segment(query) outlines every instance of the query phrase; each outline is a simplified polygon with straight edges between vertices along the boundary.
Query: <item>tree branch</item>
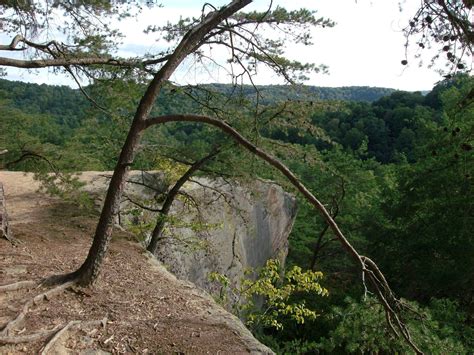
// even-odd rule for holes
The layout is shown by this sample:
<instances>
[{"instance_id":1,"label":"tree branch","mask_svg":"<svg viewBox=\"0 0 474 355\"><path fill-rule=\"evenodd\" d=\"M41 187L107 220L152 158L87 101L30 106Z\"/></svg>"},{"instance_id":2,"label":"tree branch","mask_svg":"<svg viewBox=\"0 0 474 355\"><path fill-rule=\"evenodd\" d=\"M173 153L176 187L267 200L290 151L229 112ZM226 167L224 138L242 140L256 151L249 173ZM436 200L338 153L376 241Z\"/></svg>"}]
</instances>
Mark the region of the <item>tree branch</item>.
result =
<instances>
[{"instance_id":1,"label":"tree branch","mask_svg":"<svg viewBox=\"0 0 474 355\"><path fill-rule=\"evenodd\" d=\"M346 250L359 264L364 265L361 257L349 242L337 225L334 220L324 206L299 180L285 165L253 144L244 137L236 130L224 121L207 116L195 115L166 115L152 118L146 121L145 127L147 128L153 125L170 122L199 122L209 124L217 127L232 137L235 141L243 146L252 153L258 156L274 167L289 179L289 180L322 215L340 241L343 246Z\"/></svg>"},{"instance_id":2,"label":"tree branch","mask_svg":"<svg viewBox=\"0 0 474 355\"><path fill-rule=\"evenodd\" d=\"M39 154L29 151L27 151L23 150L21 156L13 161L8 162L5 164L5 168L8 169L21 162L28 159L36 159L45 161L50 167L53 171L57 173L58 170L54 164L49 160L45 157Z\"/></svg>"},{"instance_id":3,"label":"tree branch","mask_svg":"<svg viewBox=\"0 0 474 355\"><path fill-rule=\"evenodd\" d=\"M230 136L238 143L254 154L261 158L282 173L291 183L323 217L345 250L360 266L363 273L367 276L374 287L378 298L384 307L388 317L393 318L397 327L401 332L405 340L417 354L423 354L413 342L410 336L408 329L399 316L399 311L403 306L393 293L390 288L385 278L374 262L370 259L358 253L345 236L328 211L324 206L300 181L284 164L252 143L227 123L221 120L212 117L199 115L164 115L146 120L143 130L153 125L170 122L197 122L209 124L218 128Z\"/></svg>"},{"instance_id":4,"label":"tree branch","mask_svg":"<svg viewBox=\"0 0 474 355\"><path fill-rule=\"evenodd\" d=\"M221 150L220 148L216 148L206 156L192 164L188 170L181 176L172 188L168 193L160 212L161 214L160 218L155 227L152 233L151 239L149 244L146 249L154 255L158 246L159 238L160 238L166 221L166 217L170 210L172 204L176 196L181 188L197 170L206 163L214 158Z\"/></svg>"},{"instance_id":5,"label":"tree branch","mask_svg":"<svg viewBox=\"0 0 474 355\"><path fill-rule=\"evenodd\" d=\"M14 67L26 69L31 69L53 67L61 67L75 65L85 66L104 65L118 67L124 67L128 68L135 67L139 68L146 66L162 63L167 61L170 57L169 55L157 59L141 61L137 60L116 59L109 57L68 57L70 58L63 57L48 59L43 59L23 60L4 57L0 57L0 66Z\"/></svg>"}]
</instances>

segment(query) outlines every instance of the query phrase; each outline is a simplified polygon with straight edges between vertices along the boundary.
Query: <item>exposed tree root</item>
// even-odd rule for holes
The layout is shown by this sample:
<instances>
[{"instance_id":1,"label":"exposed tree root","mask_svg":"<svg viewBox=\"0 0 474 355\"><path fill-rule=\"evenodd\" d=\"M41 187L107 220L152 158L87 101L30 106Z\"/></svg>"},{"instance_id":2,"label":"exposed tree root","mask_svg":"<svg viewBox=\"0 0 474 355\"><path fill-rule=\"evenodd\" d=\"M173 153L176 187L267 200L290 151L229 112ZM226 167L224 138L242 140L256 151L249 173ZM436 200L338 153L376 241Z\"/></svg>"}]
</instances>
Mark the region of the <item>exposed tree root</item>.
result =
<instances>
[{"instance_id":1,"label":"exposed tree root","mask_svg":"<svg viewBox=\"0 0 474 355\"><path fill-rule=\"evenodd\" d=\"M22 281L10 284L0 286L0 292L5 292L14 291L22 289L32 288L37 286L41 283L35 281L29 280L31 281Z\"/></svg>"},{"instance_id":2,"label":"exposed tree root","mask_svg":"<svg viewBox=\"0 0 474 355\"><path fill-rule=\"evenodd\" d=\"M47 355L57 342L66 334L68 330L79 327L84 326L91 326L102 325L104 328L106 323L107 318L100 320L90 321L84 322L76 320L75 321L71 321L67 324L54 335L45 345L42 350L40 354L43 355Z\"/></svg>"},{"instance_id":3,"label":"exposed tree root","mask_svg":"<svg viewBox=\"0 0 474 355\"><path fill-rule=\"evenodd\" d=\"M23 335L12 335L13 331L19 327L27 315L31 307L51 298L76 284L77 280L76 275L73 273L64 275L57 275L38 281L22 281L6 285L0 286L0 292L6 292L42 286L53 286L50 289L35 296L25 303L20 311L15 318L11 320L3 326L0 332L0 344L16 344L32 342L46 338L50 338L42 350L40 354L47 354L51 352L58 341L67 334L68 330L82 326L94 326L102 324L105 328L106 318L102 320L90 321L83 322L78 320L71 321L65 325L57 325L52 329L39 331L31 334Z\"/></svg>"},{"instance_id":4,"label":"exposed tree root","mask_svg":"<svg viewBox=\"0 0 474 355\"><path fill-rule=\"evenodd\" d=\"M31 307L41 302L46 299L48 299L57 294L72 286L77 282L74 281L67 281L45 292L39 294L25 303L22 309L14 319L13 319L4 326L0 333L0 337L5 337L10 335L11 331L17 327L23 321ZM48 281L49 279L45 280Z\"/></svg>"},{"instance_id":5,"label":"exposed tree root","mask_svg":"<svg viewBox=\"0 0 474 355\"><path fill-rule=\"evenodd\" d=\"M42 355L46 355L52 350L55 345L67 332L69 330L83 326L96 326L101 325L105 327L108 318L101 319L103 320L87 321L86 322L75 320L77 321L71 321L64 326L60 325L55 326L53 329L40 331L30 334L25 335L9 336L0 336L0 344L4 345L9 344L17 344L33 342L39 340L50 337L52 338L45 344L40 354Z\"/></svg>"},{"instance_id":6,"label":"exposed tree root","mask_svg":"<svg viewBox=\"0 0 474 355\"><path fill-rule=\"evenodd\" d=\"M78 283L79 280L77 272L71 272L73 273L54 275L50 276L42 280L41 283L42 286L54 286L58 285L60 286L69 282Z\"/></svg>"},{"instance_id":7,"label":"exposed tree root","mask_svg":"<svg viewBox=\"0 0 474 355\"><path fill-rule=\"evenodd\" d=\"M6 235L1 236L13 245L13 246L17 246L21 244L22 242L18 239L13 237L10 233L9 235L4 234Z\"/></svg>"},{"instance_id":8,"label":"exposed tree root","mask_svg":"<svg viewBox=\"0 0 474 355\"><path fill-rule=\"evenodd\" d=\"M26 343L36 341L45 338L49 337L55 333L61 326L59 325L50 330L42 331L41 331L31 334L26 335L10 336L0 336L0 344L15 344Z\"/></svg>"},{"instance_id":9,"label":"exposed tree root","mask_svg":"<svg viewBox=\"0 0 474 355\"><path fill-rule=\"evenodd\" d=\"M77 321L71 321L67 324L52 337L45 345L42 350L40 354L42 355L47 354L58 340L71 328L75 325L80 324L80 321L75 320Z\"/></svg>"}]
</instances>

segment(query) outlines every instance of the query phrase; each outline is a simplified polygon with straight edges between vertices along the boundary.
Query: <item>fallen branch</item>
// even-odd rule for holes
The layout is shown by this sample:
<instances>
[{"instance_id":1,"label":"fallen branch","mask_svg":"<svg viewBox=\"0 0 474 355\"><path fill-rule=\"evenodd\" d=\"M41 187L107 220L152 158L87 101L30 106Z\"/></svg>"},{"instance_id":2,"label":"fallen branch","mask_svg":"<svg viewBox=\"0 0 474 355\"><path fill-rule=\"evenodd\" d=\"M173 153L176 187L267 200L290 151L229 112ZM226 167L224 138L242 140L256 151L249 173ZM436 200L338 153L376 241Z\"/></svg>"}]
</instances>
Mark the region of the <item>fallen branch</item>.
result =
<instances>
[{"instance_id":1,"label":"fallen branch","mask_svg":"<svg viewBox=\"0 0 474 355\"><path fill-rule=\"evenodd\" d=\"M60 325L56 325L53 329L41 331L30 334L25 335L9 336L0 336L0 344L4 345L9 344L17 344L33 342L39 340L53 336L46 344L40 354L45 355L49 354L55 343L69 330L76 327L81 326L92 326L101 325L105 328L107 320L106 316L105 318L101 320L89 321L85 322L76 320L77 321L71 321L64 326Z\"/></svg>"},{"instance_id":2,"label":"fallen branch","mask_svg":"<svg viewBox=\"0 0 474 355\"><path fill-rule=\"evenodd\" d=\"M56 333L46 344L40 354L44 355L48 354L51 349L56 342L68 331L68 329L75 325L80 324L80 321L75 320L77 321L71 321Z\"/></svg>"},{"instance_id":3,"label":"fallen branch","mask_svg":"<svg viewBox=\"0 0 474 355\"><path fill-rule=\"evenodd\" d=\"M66 334L68 330L77 327L84 326L88 326L103 325L104 329L107 321L106 317L101 320L89 321L85 322L77 320L71 321L67 324L61 329L46 343L41 352L40 355L46 355L50 353L50 351L58 340Z\"/></svg>"}]
</instances>

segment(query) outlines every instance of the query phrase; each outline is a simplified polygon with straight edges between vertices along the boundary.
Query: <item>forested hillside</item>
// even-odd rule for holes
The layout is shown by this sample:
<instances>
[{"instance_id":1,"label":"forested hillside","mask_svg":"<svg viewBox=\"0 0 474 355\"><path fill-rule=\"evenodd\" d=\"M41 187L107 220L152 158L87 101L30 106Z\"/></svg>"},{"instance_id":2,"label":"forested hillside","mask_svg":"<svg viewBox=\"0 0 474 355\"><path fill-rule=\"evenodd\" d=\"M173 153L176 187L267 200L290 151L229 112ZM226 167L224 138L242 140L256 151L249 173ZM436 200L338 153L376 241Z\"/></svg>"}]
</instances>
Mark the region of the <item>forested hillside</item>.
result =
<instances>
[{"instance_id":1,"label":"forested hillside","mask_svg":"<svg viewBox=\"0 0 474 355\"><path fill-rule=\"evenodd\" d=\"M69 124L75 122L88 104L86 99L78 89L73 89L67 86L53 86L42 84L41 85L0 79L0 97L4 100L10 100L12 107L22 109L27 113L45 113L60 117L70 117L69 121L63 121L60 123ZM246 98L253 99L257 90L267 103L277 102L284 100L336 100L366 102L373 102L396 91L394 89L370 87L346 87L336 88L309 86L304 85L291 88L281 85L264 85L255 87L246 85L237 88L229 84L209 84L202 87L227 95L237 90ZM186 101L186 96L180 99Z\"/></svg>"},{"instance_id":2,"label":"forested hillside","mask_svg":"<svg viewBox=\"0 0 474 355\"><path fill-rule=\"evenodd\" d=\"M104 135L110 133L110 127L107 127L110 117L101 117L101 127L94 127L97 123L97 113L90 114L96 108L97 102L90 102L79 90L64 86L50 86L11 81L0 79L0 108L6 128L2 130L2 145L12 152L5 162L19 158L17 152L47 152L55 147L77 144L78 132L89 130L82 139L94 139L87 134L96 135L95 129L105 129ZM321 100L330 100L371 102L395 91L391 89L362 87L324 88L305 86L289 89L284 86L261 86L257 88L264 103L271 104L283 101L307 102L312 105ZM166 114L178 111L185 112L201 112L200 103L207 100L206 96L210 94L238 96L242 100L253 100L255 88L251 86L244 86L237 89L231 85L211 84L199 89L188 87L179 87L169 86L161 96L156 106L156 113ZM126 102L121 114L125 116L127 108L134 104L133 95L141 88L129 83L115 90L123 90L121 104ZM114 160L107 157L98 165L93 165L88 167L98 169L114 167ZM85 89L93 96L97 90L98 101L103 100L103 89L93 86ZM56 164L70 170L80 169L73 160L63 164L58 160ZM84 157L83 164L96 154L90 153L90 157ZM12 164L11 169L24 169L25 165L14 168ZM41 144L41 148L36 149L37 144ZM8 145L13 143L15 147Z\"/></svg>"},{"instance_id":3,"label":"forested hillside","mask_svg":"<svg viewBox=\"0 0 474 355\"><path fill-rule=\"evenodd\" d=\"M204 89L168 87L155 106L155 113L187 112L220 114L287 164L310 189L316 192L354 245L379 263L397 294L405 298L414 311L402 315L417 343L434 352L463 353L474 347L473 306L474 259L472 175L473 171L473 78L465 75L438 84L429 94L381 90L373 92L352 88L319 95L317 88L309 88L305 98L281 100L284 94L281 87L262 87L262 95L272 99L261 103L260 110L256 115L245 93L231 93L229 86L213 85ZM2 130L1 148L10 150L3 158L4 167L14 170L51 171L109 170L113 168L141 87L131 82L123 82L115 86L100 85L88 89L95 102L89 102L77 91L69 88L8 82L2 80L0 113ZM292 296L292 302L309 306L322 315L302 323L280 314L277 319L282 328L273 328L270 323L252 324L255 334L274 349L283 352L312 351L316 350L350 352L357 349L369 352L406 352L406 343L390 334L382 309L364 288L355 266L340 249L333 234L305 200L301 199L298 216L291 237L288 264L325 273L323 285L329 289L329 298L314 297L311 293L299 292ZM183 168L178 162L189 165L219 146L218 157L207 164L200 174L246 180L256 172L259 177L274 179L291 191L292 187L277 173L236 147L214 130L192 123L174 123L154 129L146 134L133 169L163 169L178 177ZM347 97L364 98L373 102L345 101ZM371 100L378 93L388 95ZM94 105L108 108L107 113Z\"/></svg>"},{"instance_id":4,"label":"forested hillside","mask_svg":"<svg viewBox=\"0 0 474 355\"><path fill-rule=\"evenodd\" d=\"M366 87L358 86L333 88L327 87L321 87L304 85L300 85L290 88L286 85L263 85L254 87L249 85L245 85L237 89L246 97L254 98L257 91L261 95L263 103L270 103L285 100L312 100L316 101L321 100L340 100L349 101L372 102L390 94L396 90L388 88ZM234 89L231 85L221 84L212 84L207 86L208 88L229 95Z\"/></svg>"}]
</instances>

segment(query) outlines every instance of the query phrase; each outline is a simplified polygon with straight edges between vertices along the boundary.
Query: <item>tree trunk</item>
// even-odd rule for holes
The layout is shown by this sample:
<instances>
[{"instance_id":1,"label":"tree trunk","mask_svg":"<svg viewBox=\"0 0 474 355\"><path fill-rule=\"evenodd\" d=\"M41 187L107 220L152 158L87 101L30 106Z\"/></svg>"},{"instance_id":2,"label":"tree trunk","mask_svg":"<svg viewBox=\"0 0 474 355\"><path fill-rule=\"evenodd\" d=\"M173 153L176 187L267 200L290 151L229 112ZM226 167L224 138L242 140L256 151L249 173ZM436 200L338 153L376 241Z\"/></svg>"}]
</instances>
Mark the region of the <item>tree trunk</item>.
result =
<instances>
[{"instance_id":1,"label":"tree trunk","mask_svg":"<svg viewBox=\"0 0 474 355\"><path fill-rule=\"evenodd\" d=\"M142 133L140 126L141 121L135 118L132 125L111 179L100 217L95 233L93 242L85 261L76 273L79 279L78 282L83 285L88 285L93 283L96 279L99 273L100 267L108 247L110 240L115 217L118 212L121 198L126 181L126 176L135 156L136 149L140 140Z\"/></svg>"},{"instance_id":2,"label":"tree trunk","mask_svg":"<svg viewBox=\"0 0 474 355\"><path fill-rule=\"evenodd\" d=\"M317 242L314 249L313 254L310 265L310 269L314 271L317 260L319 254L321 250L327 243L322 243L325 234L329 228L329 224L327 222L323 229L320 233L318 237ZM341 195L339 199L336 198L336 196L333 196L333 200L335 211L330 216L335 220L339 213L341 207L339 207L345 196L345 182L343 178L341 178Z\"/></svg>"},{"instance_id":3,"label":"tree trunk","mask_svg":"<svg viewBox=\"0 0 474 355\"><path fill-rule=\"evenodd\" d=\"M244 147L252 153L261 158L282 173L288 180L305 198L316 210L318 210L337 238L340 242L342 246L355 260L362 268L365 268L363 258L354 248L345 236L327 209L301 182L284 164L255 145L243 136L231 126L222 120L208 116L198 115L178 115L165 115L148 119L146 123L147 127L158 124L170 122L198 122L208 124L218 128L231 137L239 144Z\"/></svg>"},{"instance_id":4,"label":"tree trunk","mask_svg":"<svg viewBox=\"0 0 474 355\"><path fill-rule=\"evenodd\" d=\"M197 170L198 170L207 162L215 157L219 153L219 149L215 149L215 150L205 157L194 163L191 166L180 178L175 184L171 190L169 191L161 209L159 218L152 233L151 239L149 244L146 249L153 254L155 254L166 222L166 218L168 215L173 202L178 193L181 188Z\"/></svg>"},{"instance_id":5,"label":"tree trunk","mask_svg":"<svg viewBox=\"0 0 474 355\"><path fill-rule=\"evenodd\" d=\"M76 278L79 284L86 286L94 283L98 275L110 241L114 219L118 211L128 171L134 160L135 154L148 118L157 97L163 85L185 58L199 48L204 37L221 22L253 1L251 0L234 0L224 7L208 16L201 22L186 33L166 63L153 78L139 104L126 140L117 163L109 186L100 217L95 233L93 242L86 259L78 270L64 277L65 279Z\"/></svg>"},{"instance_id":6,"label":"tree trunk","mask_svg":"<svg viewBox=\"0 0 474 355\"><path fill-rule=\"evenodd\" d=\"M319 253L321 249L322 240L325 234L329 228L329 225L326 223L324 228L323 229L320 233L318 237L317 242L313 251L313 255L311 260L309 269L312 270L314 270L316 265L316 263Z\"/></svg>"}]
</instances>

